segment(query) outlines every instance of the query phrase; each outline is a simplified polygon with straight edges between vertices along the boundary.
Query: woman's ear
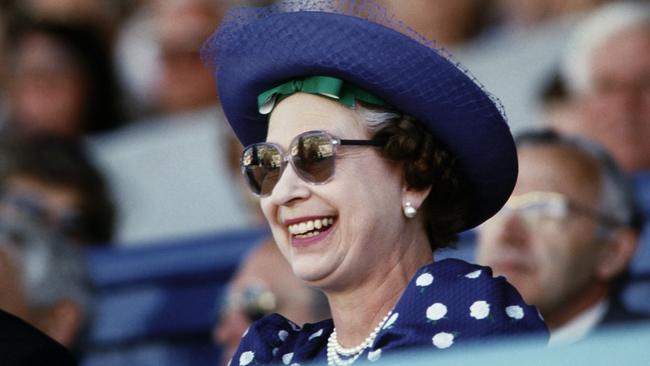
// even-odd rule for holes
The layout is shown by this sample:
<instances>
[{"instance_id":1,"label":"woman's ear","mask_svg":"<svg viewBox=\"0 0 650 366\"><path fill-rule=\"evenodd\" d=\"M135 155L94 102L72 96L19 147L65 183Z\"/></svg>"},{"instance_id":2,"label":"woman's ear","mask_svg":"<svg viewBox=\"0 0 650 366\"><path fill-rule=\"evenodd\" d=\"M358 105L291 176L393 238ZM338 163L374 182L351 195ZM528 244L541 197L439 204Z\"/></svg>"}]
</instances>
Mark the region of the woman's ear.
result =
<instances>
[{"instance_id":1,"label":"woman's ear","mask_svg":"<svg viewBox=\"0 0 650 366\"><path fill-rule=\"evenodd\" d=\"M603 281L611 281L625 271L636 251L638 240L638 233L634 230L630 228L619 228L613 232L610 236L604 243L605 247L601 251L601 257L598 265L596 269L596 276Z\"/></svg>"}]
</instances>

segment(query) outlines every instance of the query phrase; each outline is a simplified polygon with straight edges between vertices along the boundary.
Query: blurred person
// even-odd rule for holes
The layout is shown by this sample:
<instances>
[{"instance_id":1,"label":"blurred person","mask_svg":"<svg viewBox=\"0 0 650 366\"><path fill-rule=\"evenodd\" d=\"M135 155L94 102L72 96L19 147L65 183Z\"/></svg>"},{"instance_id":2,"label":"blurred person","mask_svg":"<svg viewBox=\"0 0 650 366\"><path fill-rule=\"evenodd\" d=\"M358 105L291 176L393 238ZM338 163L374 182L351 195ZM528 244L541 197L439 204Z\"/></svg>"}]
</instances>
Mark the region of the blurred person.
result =
<instances>
[{"instance_id":1,"label":"blurred person","mask_svg":"<svg viewBox=\"0 0 650 366\"><path fill-rule=\"evenodd\" d=\"M42 136L35 138L3 141L0 145L0 210L16 212L26 216L58 232L79 245L94 245L107 244L112 241L115 218L115 211L110 194L102 176L79 143L71 140L50 136Z\"/></svg>"},{"instance_id":2,"label":"blurred person","mask_svg":"<svg viewBox=\"0 0 650 366\"><path fill-rule=\"evenodd\" d=\"M5 132L29 135L44 134L54 134L71 138L79 138L88 134L103 132L116 127L122 122L117 87L114 79L110 54L95 28L91 26L66 24L48 21L24 22L16 20L10 39L8 100L9 106L9 120L4 127Z\"/></svg>"},{"instance_id":3,"label":"blurred person","mask_svg":"<svg viewBox=\"0 0 650 366\"><path fill-rule=\"evenodd\" d=\"M160 48L161 66L160 74L154 85L155 101L154 108L163 113L169 113L180 112L213 105L216 98L216 91L214 87L214 78L210 70L205 67L199 53L202 43L211 35L212 31L218 24L222 16L222 6L214 6L215 0L180 0L173 2L162 0L154 1L155 23Z\"/></svg>"},{"instance_id":4,"label":"blurred person","mask_svg":"<svg viewBox=\"0 0 650 366\"><path fill-rule=\"evenodd\" d=\"M508 114L513 132L523 131L540 125L544 117L544 108L538 98L539 89L547 82L547 78L557 67L557 63L567 43L567 36L584 14L604 0L564 0L564 6L556 5L556 0L493 0L491 4L491 22L486 30L473 42L454 54L494 95L498 96Z\"/></svg>"},{"instance_id":5,"label":"blurred person","mask_svg":"<svg viewBox=\"0 0 650 366\"><path fill-rule=\"evenodd\" d=\"M110 37L116 25L119 12L119 5L122 1L108 0L23 0L16 3L16 10L21 13L26 14L31 18L42 20L48 20L60 23L69 24L94 24L101 32L103 36Z\"/></svg>"},{"instance_id":6,"label":"blurred person","mask_svg":"<svg viewBox=\"0 0 650 366\"><path fill-rule=\"evenodd\" d=\"M398 18L415 31L428 39L435 40L442 47L458 47L469 42L482 31L488 20L491 0L457 0L453 1L443 0L410 0L407 4L403 1L393 0L384 0L379 1Z\"/></svg>"},{"instance_id":7,"label":"blurred person","mask_svg":"<svg viewBox=\"0 0 650 366\"><path fill-rule=\"evenodd\" d=\"M635 173L650 169L650 77L650 3L644 2L620 1L601 7L581 22L570 39L562 60L562 76L569 92L569 97L573 99L580 111L580 118L559 122L551 121L549 125L565 134L585 136L601 143L608 149L626 172Z\"/></svg>"},{"instance_id":8,"label":"blurred person","mask_svg":"<svg viewBox=\"0 0 650 366\"><path fill-rule=\"evenodd\" d=\"M232 133L225 124L220 107L216 102L214 78L201 61L199 47L221 20L223 1L195 0L161 1L151 2L149 23L160 52L154 85L150 91L154 115L144 118L109 136L101 136L91 141L92 149L111 183L122 219L117 232L119 242L126 244L149 243L163 239L201 234L221 230L244 228L253 223L254 217L239 188L239 180L225 169L218 171L213 168L220 165L221 158L228 155L228 140Z\"/></svg>"},{"instance_id":9,"label":"blurred person","mask_svg":"<svg viewBox=\"0 0 650 366\"><path fill-rule=\"evenodd\" d=\"M313 323L330 317L326 298L320 291L310 288L294 275L288 263L272 240L267 240L248 254L230 283L226 296L220 310L220 317L213 331L213 336L215 343L222 347L222 364L226 365L238 346L242 336L251 323L271 313L278 313L291 319L299 324Z\"/></svg>"},{"instance_id":10,"label":"blurred person","mask_svg":"<svg viewBox=\"0 0 650 366\"><path fill-rule=\"evenodd\" d=\"M90 309L90 288L84 262L78 247L61 233L21 212L14 212L2 206L0 213L0 308L28 322L64 346L74 350Z\"/></svg>"},{"instance_id":11,"label":"blurred person","mask_svg":"<svg viewBox=\"0 0 650 366\"><path fill-rule=\"evenodd\" d=\"M570 139L549 131L538 131L521 135L516 139L519 162L519 177L512 196L502 211L480 227L476 261L491 268L499 275L503 275L519 290L526 301L538 307L551 331L550 344L569 343L579 341L597 329L617 323L635 321L645 317L625 310L619 295L620 285L637 247L638 228L631 193L625 177L605 151L596 144L580 139Z\"/></svg>"},{"instance_id":12,"label":"blurred person","mask_svg":"<svg viewBox=\"0 0 650 366\"><path fill-rule=\"evenodd\" d=\"M128 92L135 101L128 106L134 113L141 115L175 113L212 105L214 100L214 80L211 74L204 68L198 52L200 45L211 33L206 30L214 28L221 17L223 6L232 0L178 0L174 1L148 0L136 9L124 23L116 38L116 62L119 68L120 77Z\"/></svg>"},{"instance_id":13,"label":"blurred person","mask_svg":"<svg viewBox=\"0 0 650 366\"><path fill-rule=\"evenodd\" d=\"M506 23L514 27L533 27L552 19L572 14L580 13L591 9L608 0L496 0L496 6L497 12L502 16L502 22Z\"/></svg>"}]
</instances>

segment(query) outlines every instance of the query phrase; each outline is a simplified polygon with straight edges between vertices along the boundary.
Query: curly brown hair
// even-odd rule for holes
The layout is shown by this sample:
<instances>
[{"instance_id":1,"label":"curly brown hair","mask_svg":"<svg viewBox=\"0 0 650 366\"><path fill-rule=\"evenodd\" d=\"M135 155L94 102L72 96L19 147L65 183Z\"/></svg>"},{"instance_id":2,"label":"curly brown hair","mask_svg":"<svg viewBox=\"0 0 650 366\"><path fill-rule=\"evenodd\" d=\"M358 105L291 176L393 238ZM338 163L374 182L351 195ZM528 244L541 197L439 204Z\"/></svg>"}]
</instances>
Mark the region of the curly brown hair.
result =
<instances>
[{"instance_id":1,"label":"curly brown hair","mask_svg":"<svg viewBox=\"0 0 650 366\"><path fill-rule=\"evenodd\" d=\"M403 164L405 182L412 188L418 190L432 187L430 192L420 208L424 215L424 225L432 250L446 247L457 240L457 235L465 226L465 219L468 215L469 207L470 188L468 182L463 177L459 170L457 160L425 127L411 116L392 111L381 110L374 107L364 105L361 107L384 116L380 122L374 121L371 130L375 131L373 139L385 142L382 152L385 157Z\"/></svg>"}]
</instances>

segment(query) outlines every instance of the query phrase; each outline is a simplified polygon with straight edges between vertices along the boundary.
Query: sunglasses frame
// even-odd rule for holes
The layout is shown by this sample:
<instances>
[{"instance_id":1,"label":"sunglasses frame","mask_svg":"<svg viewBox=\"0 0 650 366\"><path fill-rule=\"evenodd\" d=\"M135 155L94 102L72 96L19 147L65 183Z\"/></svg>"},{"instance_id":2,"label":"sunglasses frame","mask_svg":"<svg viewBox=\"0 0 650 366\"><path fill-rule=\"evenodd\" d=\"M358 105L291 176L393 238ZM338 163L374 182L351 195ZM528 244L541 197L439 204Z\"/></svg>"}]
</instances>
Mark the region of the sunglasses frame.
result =
<instances>
[{"instance_id":1,"label":"sunglasses frame","mask_svg":"<svg viewBox=\"0 0 650 366\"><path fill-rule=\"evenodd\" d=\"M281 146L275 143L267 142L254 143L245 147L240 158L240 169L252 193L258 197L266 197L271 194L275 186L281 177L288 164L290 164L298 177L305 182L315 185L320 185L325 184L333 179L336 167L335 163L337 156L337 151L339 146L356 146L381 147L385 145L385 142L372 139L361 140L357 139L341 139L324 130L310 130L299 134L293 137L289 145L289 151L285 151ZM313 181L307 178L302 170L297 168L292 156L291 151L301 137L308 135L315 135L321 134L327 137L332 146L334 163L333 171L331 175L322 181ZM268 193L256 193L252 188L251 181L247 174L247 168L251 164L245 165L244 161L246 152L251 149L258 146L270 146L277 149L281 157L281 163L279 168L278 179Z\"/></svg>"},{"instance_id":2,"label":"sunglasses frame","mask_svg":"<svg viewBox=\"0 0 650 366\"><path fill-rule=\"evenodd\" d=\"M562 209L566 211L563 215L569 215L571 211L587 216L608 227L614 227L625 226L620 221L604 213L597 211L575 202L563 194L557 192L543 191L535 191L517 195L512 195L503 207L511 212L518 212L532 203L546 200L554 203L562 205Z\"/></svg>"}]
</instances>

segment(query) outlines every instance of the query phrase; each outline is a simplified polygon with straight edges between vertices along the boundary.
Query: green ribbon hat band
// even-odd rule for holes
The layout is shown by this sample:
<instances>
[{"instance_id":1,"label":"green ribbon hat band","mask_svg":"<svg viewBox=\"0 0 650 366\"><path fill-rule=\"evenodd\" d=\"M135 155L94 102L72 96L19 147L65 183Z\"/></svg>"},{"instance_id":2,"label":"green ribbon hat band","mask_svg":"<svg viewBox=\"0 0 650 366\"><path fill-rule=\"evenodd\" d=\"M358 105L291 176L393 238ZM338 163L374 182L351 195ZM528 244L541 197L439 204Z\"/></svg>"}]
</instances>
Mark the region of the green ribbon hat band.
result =
<instances>
[{"instance_id":1,"label":"green ribbon hat band","mask_svg":"<svg viewBox=\"0 0 650 366\"><path fill-rule=\"evenodd\" d=\"M364 90L344 82L344 81L333 77L321 76L310 77L295 79L268 90L258 95L257 101L260 114L265 115L271 113L276 103L283 98L287 97L297 92L303 92L327 97L335 100L347 107L352 108L356 100L371 104L383 106L386 105L382 100Z\"/></svg>"}]
</instances>

